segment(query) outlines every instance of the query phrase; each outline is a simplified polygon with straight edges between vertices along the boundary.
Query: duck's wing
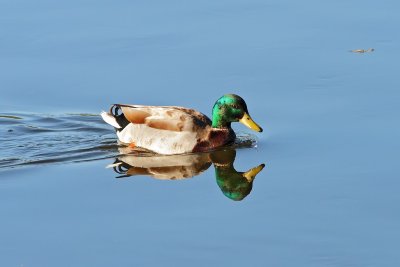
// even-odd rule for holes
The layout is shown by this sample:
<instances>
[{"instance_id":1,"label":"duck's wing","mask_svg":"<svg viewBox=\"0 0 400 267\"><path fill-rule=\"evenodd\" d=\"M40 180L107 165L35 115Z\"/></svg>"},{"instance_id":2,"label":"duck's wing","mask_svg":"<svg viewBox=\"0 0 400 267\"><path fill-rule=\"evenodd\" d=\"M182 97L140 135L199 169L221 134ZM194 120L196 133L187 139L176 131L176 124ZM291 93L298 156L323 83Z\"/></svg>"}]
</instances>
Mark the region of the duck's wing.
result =
<instances>
[{"instance_id":1,"label":"duck's wing","mask_svg":"<svg viewBox=\"0 0 400 267\"><path fill-rule=\"evenodd\" d=\"M137 124L143 124L151 128L162 130L181 132L198 132L210 126L211 124L211 120L203 114L193 109L189 109L181 107L171 106L149 106L133 105L117 104L115 106L120 108L125 117L130 123Z\"/></svg>"}]
</instances>

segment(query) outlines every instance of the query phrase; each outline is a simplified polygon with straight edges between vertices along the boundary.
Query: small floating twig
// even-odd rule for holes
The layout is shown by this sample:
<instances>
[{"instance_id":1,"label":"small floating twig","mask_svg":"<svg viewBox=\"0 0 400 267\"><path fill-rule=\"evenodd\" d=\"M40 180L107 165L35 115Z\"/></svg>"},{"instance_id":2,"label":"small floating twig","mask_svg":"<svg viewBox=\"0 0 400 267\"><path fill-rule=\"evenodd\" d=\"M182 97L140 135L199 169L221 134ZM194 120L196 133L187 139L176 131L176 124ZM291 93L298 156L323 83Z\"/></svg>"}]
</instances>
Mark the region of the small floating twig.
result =
<instances>
[{"instance_id":1,"label":"small floating twig","mask_svg":"<svg viewBox=\"0 0 400 267\"><path fill-rule=\"evenodd\" d=\"M351 50L348 52L359 53L367 53L375 51L375 50L374 48L370 48L365 50L363 49L359 49Z\"/></svg>"}]
</instances>

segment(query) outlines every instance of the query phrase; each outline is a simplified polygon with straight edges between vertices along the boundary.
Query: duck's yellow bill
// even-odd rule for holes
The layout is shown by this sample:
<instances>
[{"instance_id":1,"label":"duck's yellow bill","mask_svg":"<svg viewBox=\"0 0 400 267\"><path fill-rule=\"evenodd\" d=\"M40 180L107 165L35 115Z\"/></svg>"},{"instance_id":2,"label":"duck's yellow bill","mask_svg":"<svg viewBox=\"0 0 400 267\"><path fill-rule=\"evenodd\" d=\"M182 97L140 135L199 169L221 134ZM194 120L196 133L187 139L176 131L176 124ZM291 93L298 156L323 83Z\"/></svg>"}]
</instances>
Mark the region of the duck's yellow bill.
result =
<instances>
[{"instance_id":1,"label":"duck's yellow bill","mask_svg":"<svg viewBox=\"0 0 400 267\"><path fill-rule=\"evenodd\" d=\"M240 122L248 127L253 130L258 132L262 132L264 130L256 123L255 123L249 115L250 114L244 113L243 117L238 121Z\"/></svg>"},{"instance_id":2,"label":"duck's yellow bill","mask_svg":"<svg viewBox=\"0 0 400 267\"><path fill-rule=\"evenodd\" d=\"M248 171L244 173L243 172L243 176L247 179L248 182L252 182L255 178L258 173L262 171L261 170L265 167L265 164L262 164L258 166L254 168L253 168Z\"/></svg>"}]
</instances>

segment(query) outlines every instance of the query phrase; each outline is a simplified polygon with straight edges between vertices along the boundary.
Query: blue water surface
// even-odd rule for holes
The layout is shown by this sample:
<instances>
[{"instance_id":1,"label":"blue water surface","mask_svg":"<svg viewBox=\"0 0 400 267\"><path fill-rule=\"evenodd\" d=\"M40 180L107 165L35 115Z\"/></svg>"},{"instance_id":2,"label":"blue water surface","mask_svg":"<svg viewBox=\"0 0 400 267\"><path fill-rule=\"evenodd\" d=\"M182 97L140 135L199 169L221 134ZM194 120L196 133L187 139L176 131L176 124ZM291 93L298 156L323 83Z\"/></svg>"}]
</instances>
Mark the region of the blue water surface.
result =
<instances>
[{"instance_id":1,"label":"blue water surface","mask_svg":"<svg viewBox=\"0 0 400 267\"><path fill-rule=\"evenodd\" d=\"M400 5L399 1L288 1L123 1L98 1L0 0L0 166L0 266L261 266L400 266L400 225L399 137L400 83L398 78ZM224 195L216 181L214 166L192 178L172 180L162 180L143 175L120 178L108 165L113 164L120 152L112 128L103 123L97 114L113 103L187 106L209 115L215 100L225 93L237 93L245 99L253 119L266 130L261 134L255 133L258 145L236 150L235 169L245 171L262 163L267 164L254 181L252 191L241 201L234 201ZM354 53L349 50L374 48L374 52ZM243 125L233 125L236 131L248 132Z\"/></svg>"}]
</instances>

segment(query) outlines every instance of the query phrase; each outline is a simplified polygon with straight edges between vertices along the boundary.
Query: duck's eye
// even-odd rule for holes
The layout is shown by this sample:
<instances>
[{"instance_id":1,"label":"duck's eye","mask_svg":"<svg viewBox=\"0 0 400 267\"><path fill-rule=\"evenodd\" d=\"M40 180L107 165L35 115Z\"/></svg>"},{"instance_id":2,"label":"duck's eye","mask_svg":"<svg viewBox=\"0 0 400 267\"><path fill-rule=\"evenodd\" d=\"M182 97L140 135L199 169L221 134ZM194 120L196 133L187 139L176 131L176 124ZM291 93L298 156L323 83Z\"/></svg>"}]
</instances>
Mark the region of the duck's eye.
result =
<instances>
[{"instance_id":1,"label":"duck's eye","mask_svg":"<svg viewBox=\"0 0 400 267\"><path fill-rule=\"evenodd\" d=\"M232 104L231 106L236 109L240 109L240 106L235 104Z\"/></svg>"}]
</instances>

